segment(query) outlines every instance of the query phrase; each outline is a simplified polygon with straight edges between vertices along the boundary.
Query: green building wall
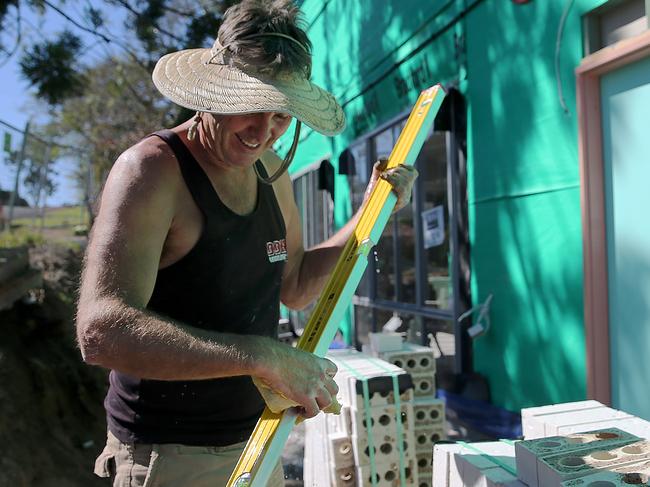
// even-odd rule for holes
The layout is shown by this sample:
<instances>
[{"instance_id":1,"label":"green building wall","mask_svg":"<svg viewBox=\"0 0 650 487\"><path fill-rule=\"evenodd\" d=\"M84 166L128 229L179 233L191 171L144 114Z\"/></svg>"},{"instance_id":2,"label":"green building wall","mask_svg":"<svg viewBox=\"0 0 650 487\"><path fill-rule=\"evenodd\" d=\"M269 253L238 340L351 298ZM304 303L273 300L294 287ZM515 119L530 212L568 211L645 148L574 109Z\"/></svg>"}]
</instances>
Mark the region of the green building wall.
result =
<instances>
[{"instance_id":1,"label":"green building wall","mask_svg":"<svg viewBox=\"0 0 650 487\"><path fill-rule=\"evenodd\" d=\"M605 2L601 0L535 0L520 6L505 0L445 1L399 0L306 0L302 3L314 48L314 81L332 91L344 105L349 125L342 135L328 139L305 129L292 173L326 157L337 167L338 154L354 140L405 111L409 111L420 90L438 82L458 87L466 97L468 108L468 188L473 300L480 303L492 292L491 330L474 341L474 369L488 377L494 403L511 410L533 405L584 399L586 395L586 371L582 291L582 255L580 193L577 145L577 124L574 71L582 57L581 15ZM349 196L345 176L336 176L335 222L340 226L350 215Z\"/></svg>"}]
</instances>

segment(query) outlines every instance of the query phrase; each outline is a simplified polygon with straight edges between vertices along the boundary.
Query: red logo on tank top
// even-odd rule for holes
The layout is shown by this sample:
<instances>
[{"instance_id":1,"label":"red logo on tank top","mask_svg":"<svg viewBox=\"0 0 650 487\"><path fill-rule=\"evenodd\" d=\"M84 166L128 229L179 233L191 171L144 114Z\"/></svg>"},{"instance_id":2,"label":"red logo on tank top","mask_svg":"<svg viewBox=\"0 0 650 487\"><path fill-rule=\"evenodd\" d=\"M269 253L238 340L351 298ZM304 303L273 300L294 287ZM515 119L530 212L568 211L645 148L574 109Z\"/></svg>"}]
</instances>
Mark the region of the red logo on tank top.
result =
<instances>
[{"instance_id":1,"label":"red logo on tank top","mask_svg":"<svg viewBox=\"0 0 650 487\"><path fill-rule=\"evenodd\" d=\"M266 247L268 258L271 263L282 261L286 261L287 259L286 239L281 239L267 242Z\"/></svg>"}]
</instances>

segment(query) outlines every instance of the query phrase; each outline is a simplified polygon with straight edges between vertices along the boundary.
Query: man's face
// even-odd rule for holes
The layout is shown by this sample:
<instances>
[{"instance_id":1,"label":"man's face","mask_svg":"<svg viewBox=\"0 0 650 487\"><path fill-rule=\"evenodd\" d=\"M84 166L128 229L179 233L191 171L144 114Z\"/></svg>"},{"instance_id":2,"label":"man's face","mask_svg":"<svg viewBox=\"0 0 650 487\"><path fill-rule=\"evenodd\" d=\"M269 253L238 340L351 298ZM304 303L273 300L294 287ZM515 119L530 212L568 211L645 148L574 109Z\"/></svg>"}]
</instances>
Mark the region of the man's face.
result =
<instances>
[{"instance_id":1,"label":"man's face","mask_svg":"<svg viewBox=\"0 0 650 487\"><path fill-rule=\"evenodd\" d=\"M213 115L217 125L215 132L216 150L219 157L226 166L233 167L247 167L253 164L289 127L292 117L287 114L278 112L265 112L237 115Z\"/></svg>"}]
</instances>

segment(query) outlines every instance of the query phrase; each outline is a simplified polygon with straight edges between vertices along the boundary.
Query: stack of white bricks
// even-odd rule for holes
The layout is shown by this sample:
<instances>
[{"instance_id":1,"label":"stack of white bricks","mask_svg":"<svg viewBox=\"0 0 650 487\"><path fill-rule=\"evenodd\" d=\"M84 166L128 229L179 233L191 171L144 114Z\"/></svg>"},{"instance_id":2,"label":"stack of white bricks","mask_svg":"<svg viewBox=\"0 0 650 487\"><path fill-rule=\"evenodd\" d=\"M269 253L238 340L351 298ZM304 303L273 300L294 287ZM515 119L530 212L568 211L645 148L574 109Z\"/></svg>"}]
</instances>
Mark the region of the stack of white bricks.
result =
<instances>
[{"instance_id":1,"label":"stack of white bricks","mask_svg":"<svg viewBox=\"0 0 650 487\"><path fill-rule=\"evenodd\" d=\"M374 468L376 487L396 487L402 485L416 487L429 486L431 477L431 435L436 434L436 426L444 416L444 410L440 404L414 398L413 382L410 375L400 368L376 357L350 350L331 351L327 358L336 363L338 372L335 378L339 387L339 401L343 407L340 415L319 415L306 422L305 455L303 470L304 484L317 487L344 486L373 486L372 473ZM418 475L418 461L422 462L424 468L429 473L421 480ZM414 436L416 425L420 426L419 432L427 438L418 438L425 448L419 447L418 439ZM395 382L400 396L397 402L394 394ZM364 399L364 381L367 387L368 399Z\"/></svg>"},{"instance_id":2,"label":"stack of white bricks","mask_svg":"<svg viewBox=\"0 0 650 487\"><path fill-rule=\"evenodd\" d=\"M515 448L513 442L503 440L491 442L461 443L463 442L435 444L433 455L433 486L438 487L525 487L524 483L518 480L515 462Z\"/></svg>"},{"instance_id":3,"label":"stack of white bricks","mask_svg":"<svg viewBox=\"0 0 650 487\"><path fill-rule=\"evenodd\" d=\"M434 444L446 438L446 423L444 401L436 398L435 375L436 370L434 353L431 348L402 341L398 334L372 333L370 337L370 341L367 352L405 370L412 377L414 394L413 407L415 416L414 425L414 434L416 446L417 466L419 481L418 487L430 487L432 476L432 448Z\"/></svg>"},{"instance_id":4,"label":"stack of white bricks","mask_svg":"<svg viewBox=\"0 0 650 487\"><path fill-rule=\"evenodd\" d=\"M562 435L599 429L609 427L616 427L620 429L637 435L643 438L650 438L650 423L625 412L608 407L595 400L582 401L522 409L521 414L523 435L526 440L538 438Z\"/></svg>"},{"instance_id":5,"label":"stack of white bricks","mask_svg":"<svg viewBox=\"0 0 650 487\"><path fill-rule=\"evenodd\" d=\"M650 469L650 422L621 411L610 408L596 401L591 400L526 409L522 410L522 426L526 440L516 443L516 459L519 478L531 487L615 487L633 484L648 484Z\"/></svg>"},{"instance_id":6,"label":"stack of white bricks","mask_svg":"<svg viewBox=\"0 0 650 487\"><path fill-rule=\"evenodd\" d=\"M650 423L637 417L615 410L595 401L578 402L531 408L522 410L522 426L526 440L515 442L504 440L497 442L439 444L434 446L433 483L436 487L524 487L624 487L633 484L650 484L650 443L645 439L650 437Z\"/></svg>"}]
</instances>

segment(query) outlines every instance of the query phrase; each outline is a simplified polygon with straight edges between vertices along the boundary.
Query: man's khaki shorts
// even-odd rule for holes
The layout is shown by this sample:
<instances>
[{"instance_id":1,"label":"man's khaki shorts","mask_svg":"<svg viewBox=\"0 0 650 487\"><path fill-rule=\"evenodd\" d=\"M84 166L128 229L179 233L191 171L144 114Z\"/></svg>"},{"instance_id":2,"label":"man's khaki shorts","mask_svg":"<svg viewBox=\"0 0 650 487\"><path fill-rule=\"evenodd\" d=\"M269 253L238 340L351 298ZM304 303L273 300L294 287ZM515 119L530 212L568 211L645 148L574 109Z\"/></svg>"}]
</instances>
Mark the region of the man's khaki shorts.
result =
<instances>
[{"instance_id":1,"label":"man's khaki shorts","mask_svg":"<svg viewBox=\"0 0 650 487\"><path fill-rule=\"evenodd\" d=\"M100 477L110 477L114 487L212 487L225 486L245 446L245 442L223 447L188 446L176 444L124 444L109 432L105 448L96 460L94 473ZM274 470L268 485L270 487L284 487L284 476L280 462Z\"/></svg>"}]
</instances>

